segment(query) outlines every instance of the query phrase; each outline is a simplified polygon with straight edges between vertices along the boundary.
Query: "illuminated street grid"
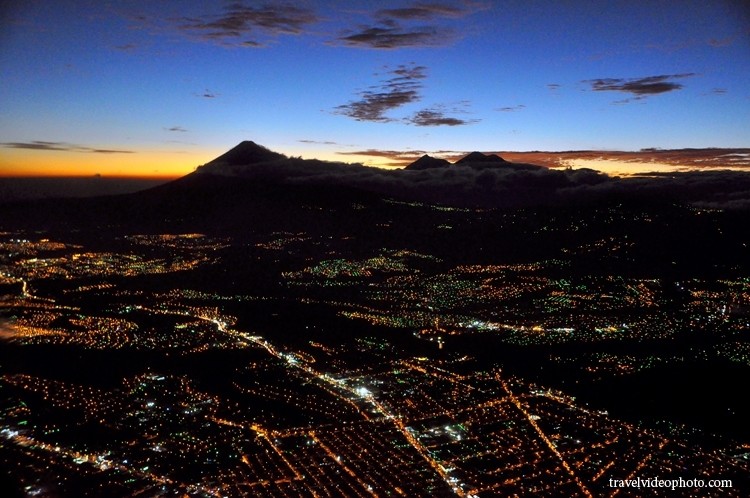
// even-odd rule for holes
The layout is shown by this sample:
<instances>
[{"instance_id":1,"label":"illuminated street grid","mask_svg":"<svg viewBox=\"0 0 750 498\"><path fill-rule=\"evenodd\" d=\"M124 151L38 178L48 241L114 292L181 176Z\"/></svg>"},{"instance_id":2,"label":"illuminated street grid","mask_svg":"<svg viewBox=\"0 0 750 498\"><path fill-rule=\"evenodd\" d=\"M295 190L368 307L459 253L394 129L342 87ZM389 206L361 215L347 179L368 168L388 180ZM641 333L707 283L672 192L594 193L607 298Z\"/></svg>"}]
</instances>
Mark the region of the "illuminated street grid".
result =
<instances>
[{"instance_id":1,"label":"illuminated street grid","mask_svg":"<svg viewBox=\"0 0 750 498\"><path fill-rule=\"evenodd\" d=\"M535 496L546 495L589 496L602 494L610 477L619 478L636 473L662 475L677 471L696 476L736 475L750 471L750 463L717 453L698 451L659 435L579 407L569 397L504 376L498 371L460 375L415 357L385 364L381 373L347 378L316 370L313 363L297 360L256 336L256 348L270 355L236 376L235 391L225 398L200 391L187 378L149 373L125 380L117 394L74 384L21 375L2 376L3 388L27 401L5 406L3 438L18 458L19 472L30 480L53 469L64 470L69 479L89 480L94 473L101 493L115 484L134 490L136 485L151 494L165 487L171 494L184 492L207 496L380 496L391 494L407 496ZM77 434L82 428L108 438ZM733 496L731 490L717 490L716 496Z\"/></svg>"},{"instance_id":2,"label":"illuminated street grid","mask_svg":"<svg viewBox=\"0 0 750 498\"><path fill-rule=\"evenodd\" d=\"M202 354L225 351L243 354L242 366L230 370L214 385L178 369L156 367L93 385L40 374L3 373L0 382L2 460L24 484L29 495L62 493L78 496L469 496L617 496L607 482L637 476L675 476L730 479L750 474L750 445L705 451L674 437L612 418L605 412L590 409L563 393L535 385L495 368L477 371L466 367L472 358L439 359L410 355L384 339L359 337L346 346L317 339L292 347L243 329L223 306L272 298L260 296L227 296L196 290L177 290L148 294L111 285L109 278L184 271L209 264L225 243L189 234L128 237L128 243L175 252L175 257L147 259L131 254L78 252L83 248L44 240L7 239L0 274L6 287L1 338L19 347L67 346L95 352L142 351L199 360ZM512 344L528 344L665 337L686 325L714 325L730 336L747 327L750 279L714 282L696 280L680 283L685 305L675 312L663 308L659 281L596 276L573 281L546 276L545 270L565 263L553 260L519 265L461 266L429 275L418 266L439 259L409 250L384 250L363 260L329 259L286 272L280 277L302 303L327 303L345 317L393 327L412 328L416 337L439 342L452 335L495 334ZM593 373L623 374L652 365L632 356L598 353L585 357ZM741 341L708 347L705 352L748 365L748 344ZM261 250L278 251L290 244L310 242L306 234L277 234ZM80 295L106 296L90 309L75 305ZM739 488L703 490L705 496L743 496ZM58 295L36 291L48 281L60 282ZM664 496L691 496L689 490L664 492ZM320 296L314 290L331 287L334 293ZM363 289L353 301L353 287Z\"/></svg>"},{"instance_id":3,"label":"illuminated street grid","mask_svg":"<svg viewBox=\"0 0 750 498\"><path fill-rule=\"evenodd\" d=\"M552 344L569 342L632 341L670 338L681 330L713 327L736 333L750 326L750 281L743 279L732 281L709 281L694 279L676 284L675 290L685 299L678 310L664 295L666 291L659 280L615 277L582 277L576 280L546 277L546 272L564 265L563 261L551 260L536 264L469 266L461 266L436 275L422 275L418 269L403 262L414 258L382 256L361 261L327 260L299 271L283 274L292 289L308 288L315 301L316 289L342 287L340 298L335 301L342 316L384 326L421 329L420 334L435 341L440 336L493 333L507 343L519 345ZM351 289L364 287L355 300L347 299Z\"/></svg>"}]
</instances>

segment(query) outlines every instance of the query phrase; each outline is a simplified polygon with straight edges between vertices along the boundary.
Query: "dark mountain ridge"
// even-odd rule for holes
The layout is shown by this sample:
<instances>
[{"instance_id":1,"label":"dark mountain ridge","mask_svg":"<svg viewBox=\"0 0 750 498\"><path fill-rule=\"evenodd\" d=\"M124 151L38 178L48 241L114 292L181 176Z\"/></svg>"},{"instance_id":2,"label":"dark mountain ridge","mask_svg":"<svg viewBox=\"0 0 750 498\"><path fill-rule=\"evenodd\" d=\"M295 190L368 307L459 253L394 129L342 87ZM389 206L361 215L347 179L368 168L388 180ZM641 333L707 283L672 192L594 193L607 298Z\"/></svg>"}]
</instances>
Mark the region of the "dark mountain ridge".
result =
<instances>
[{"instance_id":1,"label":"dark mountain ridge","mask_svg":"<svg viewBox=\"0 0 750 498\"><path fill-rule=\"evenodd\" d=\"M511 170L532 170L548 169L546 167L530 164L509 162L496 154L486 154L476 151L474 151L453 163L441 158L434 158L426 154L404 168L407 170L419 170L454 167L469 167L475 169L501 168Z\"/></svg>"},{"instance_id":2,"label":"dark mountain ridge","mask_svg":"<svg viewBox=\"0 0 750 498\"><path fill-rule=\"evenodd\" d=\"M496 154L487 155L480 152L475 151L460 159L454 164L487 163L503 163L508 162Z\"/></svg>"},{"instance_id":3,"label":"dark mountain ridge","mask_svg":"<svg viewBox=\"0 0 750 498\"><path fill-rule=\"evenodd\" d=\"M0 204L0 217L7 226L37 226L65 230L80 226L132 226L134 230L163 230L165 225L174 230L242 230L245 226L291 228L317 223L333 223L359 219L369 206L383 209L393 201L465 209L492 209L590 207L623 203L646 206L679 203L714 209L725 208L741 211L750 208L750 174L734 171L693 172L626 178L613 177L588 169L555 169L507 162L495 155L470 154L458 165L426 156L417 161L422 167L390 170L353 164L287 157L250 141L245 141L182 178L147 190L131 194L80 199L56 199Z\"/></svg>"},{"instance_id":4,"label":"dark mountain ridge","mask_svg":"<svg viewBox=\"0 0 750 498\"><path fill-rule=\"evenodd\" d=\"M404 168L407 170L420 170L436 168L444 168L448 167L452 164L445 159L437 158L425 154L421 157Z\"/></svg>"}]
</instances>

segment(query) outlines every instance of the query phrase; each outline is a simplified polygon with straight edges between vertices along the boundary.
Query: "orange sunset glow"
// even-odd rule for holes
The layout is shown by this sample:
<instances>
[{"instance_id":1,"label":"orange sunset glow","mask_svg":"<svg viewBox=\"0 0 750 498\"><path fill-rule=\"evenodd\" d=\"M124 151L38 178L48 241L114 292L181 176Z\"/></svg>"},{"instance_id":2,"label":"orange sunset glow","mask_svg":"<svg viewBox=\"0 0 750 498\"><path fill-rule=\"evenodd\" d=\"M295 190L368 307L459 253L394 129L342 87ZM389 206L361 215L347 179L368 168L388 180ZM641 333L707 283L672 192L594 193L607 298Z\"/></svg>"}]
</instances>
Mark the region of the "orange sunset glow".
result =
<instances>
[{"instance_id":1,"label":"orange sunset glow","mask_svg":"<svg viewBox=\"0 0 750 498\"><path fill-rule=\"evenodd\" d=\"M211 159L216 153L212 151L184 153L180 152L153 150L146 150L123 153L98 153L71 151L60 152L43 150L5 149L0 157L0 177L25 177L90 176L99 175L109 177L146 177L175 178L189 173L197 166Z\"/></svg>"}]
</instances>

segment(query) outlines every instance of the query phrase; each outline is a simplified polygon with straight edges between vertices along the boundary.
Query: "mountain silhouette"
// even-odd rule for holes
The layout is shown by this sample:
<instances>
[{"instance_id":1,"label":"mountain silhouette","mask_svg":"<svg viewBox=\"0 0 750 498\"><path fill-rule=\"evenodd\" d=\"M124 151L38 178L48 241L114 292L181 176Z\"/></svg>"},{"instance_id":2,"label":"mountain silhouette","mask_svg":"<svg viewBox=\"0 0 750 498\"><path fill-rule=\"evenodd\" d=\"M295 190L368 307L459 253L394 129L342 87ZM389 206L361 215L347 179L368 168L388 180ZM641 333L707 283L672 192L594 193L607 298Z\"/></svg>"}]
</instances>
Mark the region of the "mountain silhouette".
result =
<instances>
[{"instance_id":1,"label":"mountain silhouette","mask_svg":"<svg viewBox=\"0 0 750 498\"><path fill-rule=\"evenodd\" d=\"M217 165L236 166L246 165L287 159L287 156L273 151L252 141L244 141L239 144L225 153L212 160L204 166L213 166Z\"/></svg>"},{"instance_id":2,"label":"mountain silhouette","mask_svg":"<svg viewBox=\"0 0 750 498\"><path fill-rule=\"evenodd\" d=\"M466 166L476 170L497 169L523 171L546 170L546 167L524 163L518 163L508 162L496 154L485 154L475 151L455 162L453 166Z\"/></svg>"},{"instance_id":3,"label":"mountain silhouette","mask_svg":"<svg viewBox=\"0 0 750 498\"><path fill-rule=\"evenodd\" d=\"M444 159L439 158L435 158L426 154L421 157L404 168L407 170L420 170L438 168L445 168L450 166L452 164L450 162Z\"/></svg>"},{"instance_id":4,"label":"mountain silhouette","mask_svg":"<svg viewBox=\"0 0 750 498\"><path fill-rule=\"evenodd\" d=\"M477 163L506 163L506 161L499 156L495 154L486 155L480 152L474 151L463 158L455 162L456 166L460 164Z\"/></svg>"},{"instance_id":5,"label":"mountain silhouette","mask_svg":"<svg viewBox=\"0 0 750 498\"><path fill-rule=\"evenodd\" d=\"M750 208L750 175L743 172L695 172L634 178L611 177L590 169L554 168L505 161L498 156L473 152L454 164L426 155L408 166L409 171L286 156L249 141L244 142L179 179L137 193L77 199L50 199L31 202L0 203L0 218L21 228L31 225L63 233L81 226L92 227L92 235L109 226L128 227L134 233L168 230L178 232L226 231L250 236L257 231L310 231L311 227L356 226L362 216L391 216L396 205L391 202L419 203L470 208L514 208L587 205L622 202L649 203L692 203L702 206L718 206L741 210Z\"/></svg>"}]
</instances>

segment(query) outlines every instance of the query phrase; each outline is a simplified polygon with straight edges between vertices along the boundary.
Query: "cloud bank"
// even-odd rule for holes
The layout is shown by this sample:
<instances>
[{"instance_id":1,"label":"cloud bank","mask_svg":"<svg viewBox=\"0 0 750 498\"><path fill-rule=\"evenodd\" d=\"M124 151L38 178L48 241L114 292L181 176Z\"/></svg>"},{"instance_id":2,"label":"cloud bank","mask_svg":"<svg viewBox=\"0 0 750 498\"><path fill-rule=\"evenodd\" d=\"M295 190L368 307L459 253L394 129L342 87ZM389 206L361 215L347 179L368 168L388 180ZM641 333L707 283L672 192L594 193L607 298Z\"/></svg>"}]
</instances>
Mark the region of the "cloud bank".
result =
<instances>
[{"instance_id":1,"label":"cloud bank","mask_svg":"<svg viewBox=\"0 0 750 498\"><path fill-rule=\"evenodd\" d=\"M511 163L479 167L467 165L454 165L443 168L419 170L386 170L367 166L309 160L283 159L278 161L245 165L207 165L199 168L196 174L214 174L247 178L256 181L301 185L334 185L359 189L398 199L470 207L516 207L550 205L569 203L583 204L608 200L636 200L640 202L687 202L699 206L714 208L743 209L750 208L750 173L726 170L662 174L656 173L627 178L612 177L590 169L555 169L540 167L535 168ZM371 151L385 155L399 151Z\"/></svg>"}]
</instances>

